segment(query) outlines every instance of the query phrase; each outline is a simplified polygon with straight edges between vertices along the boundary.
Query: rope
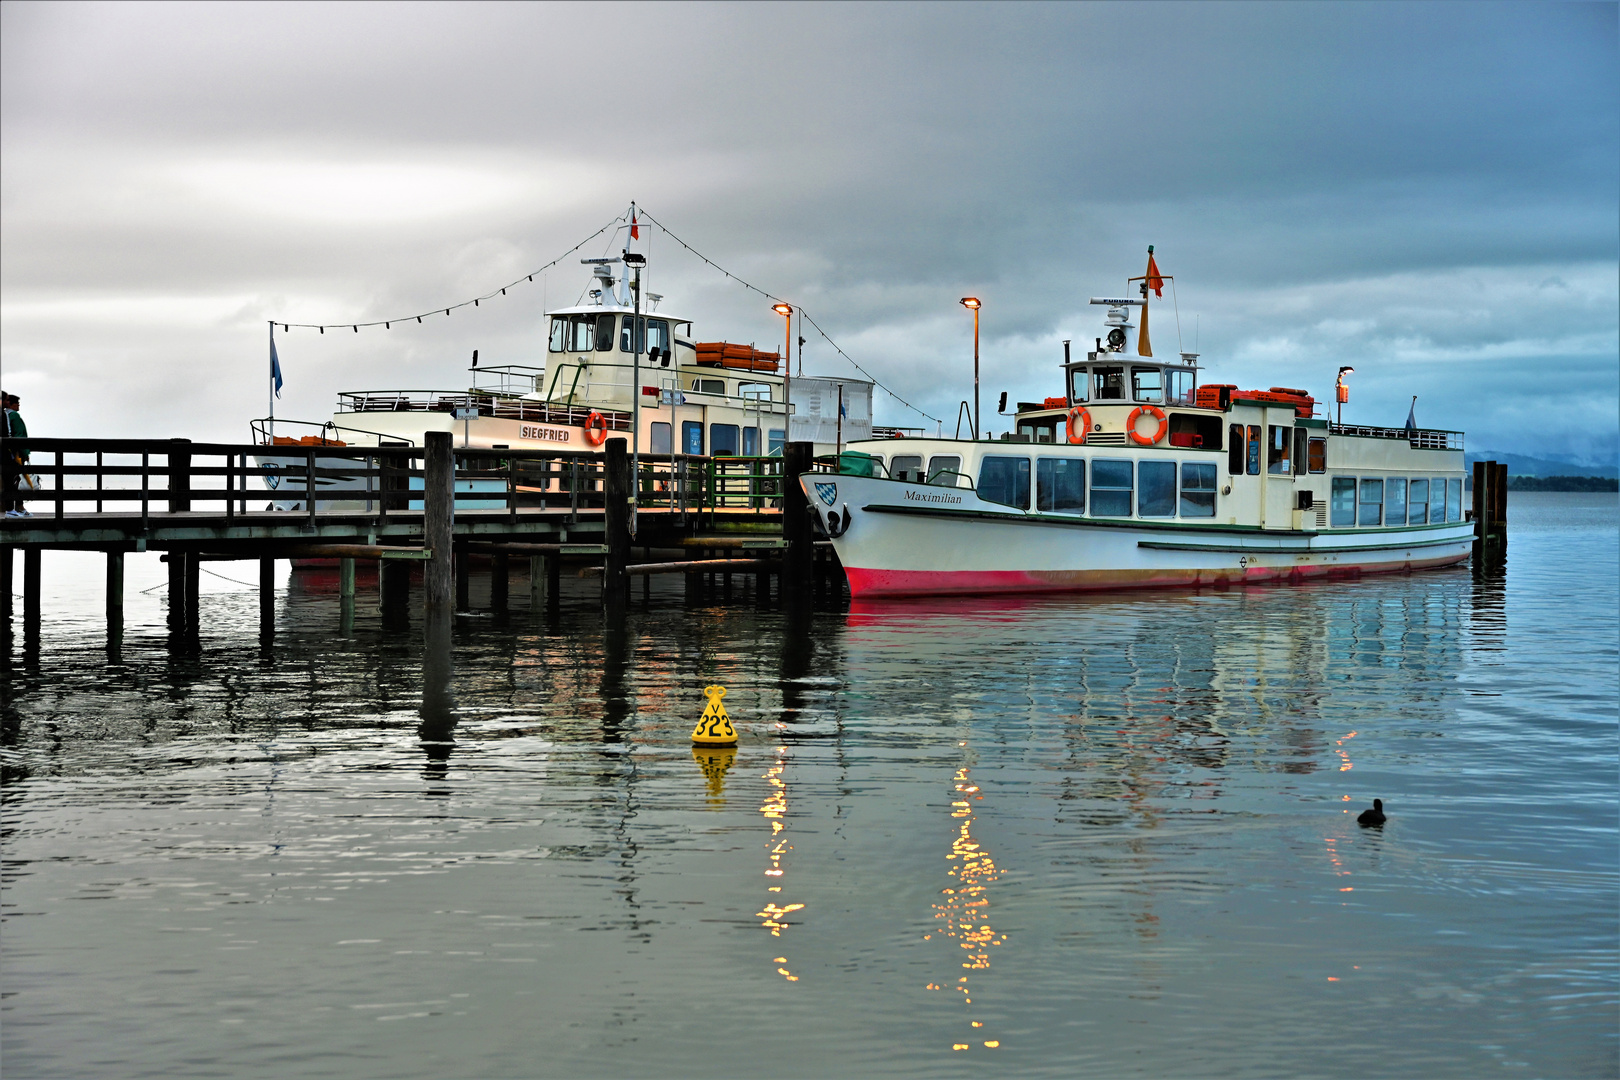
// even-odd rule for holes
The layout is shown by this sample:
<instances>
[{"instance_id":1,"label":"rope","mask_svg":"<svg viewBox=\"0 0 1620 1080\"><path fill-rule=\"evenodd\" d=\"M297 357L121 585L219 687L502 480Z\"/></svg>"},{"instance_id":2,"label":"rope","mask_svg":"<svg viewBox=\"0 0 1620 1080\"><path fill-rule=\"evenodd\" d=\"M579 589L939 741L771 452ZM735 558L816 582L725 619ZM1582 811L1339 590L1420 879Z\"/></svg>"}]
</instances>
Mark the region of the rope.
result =
<instances>
[{"instance_id":1,"label":"rope","mask_svg":"<svg viewBox=\"0 0 1620 1080\"><path fill-rule=\"evenodd\" d=\"M468 306L478 306L481 301L504 295L508 289L527 282L532 282L535 276L551 269L599 236L623 222L628 215L621 214L550 262L500 288L471 299L417 314L388 319L363 322L320 324L291 323L280 320L271 320L273 326L280 325L284 332L293 327L316 329L323 333L326 328L337 329L348 325L356 334L361 327L372 327L381 325L388 329L393 321L406 322L413 319L420 323L424 317L442 314L448 316L451 311Z\"/></svg>"},{"instance_id":2,"label":"rope","mask_svg":"<svg viewBox=\"0 0 1620 1080\"><path fill-rule=\"evenodd\" d=\"M745 288L777 303L789 302L758 287L727 270L692 247L642 208L637 207L638 216L654 225L692 254L709 266ZM802 321L808 322L836 352L877 386L903 405L929 419L940 421L905 399L884 384L844 352L802 307L796 307ZM790 362L790 357L784 357L784 363Z\"/></svg>"}]
</instances>

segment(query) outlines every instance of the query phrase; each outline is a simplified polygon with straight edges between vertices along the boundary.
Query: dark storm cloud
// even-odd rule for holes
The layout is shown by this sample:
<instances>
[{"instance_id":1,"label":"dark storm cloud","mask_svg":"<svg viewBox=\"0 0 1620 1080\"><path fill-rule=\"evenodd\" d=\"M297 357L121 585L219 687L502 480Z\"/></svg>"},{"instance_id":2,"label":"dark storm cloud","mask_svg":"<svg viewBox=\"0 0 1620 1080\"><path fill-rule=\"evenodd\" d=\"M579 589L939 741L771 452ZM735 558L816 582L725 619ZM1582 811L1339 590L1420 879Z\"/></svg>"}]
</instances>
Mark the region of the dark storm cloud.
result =
<instances>
[{"instance_id":1,"label":"dark storm cloud","mask_svg":"<svg viewBox=\"0 0 1620 1080\"><path fill-rule=\"evenodd\" d=\"M1616 402L1616 5L34 5L3 7L5 379L29 387L46 430L133 433L129 410L95 406L95 387L122 384L161 433L233 435L262 408L263 320L367 319L460 299L548 260L637 198L684 237L749 278L804 305L883 381L940 417L964 394L962 293L985 295L986 362L1016 398L1051 393L1061 338L1096 334L1084 297L1116 288L1154 242L1177 283L1185 339L1193 325L1220 381L1321 382L1342 359L1358 364L1357 407L1401 413L1411 392L1435 399L1427 421L1474 430L1470 445L1613 452ZM532 359L542 297L531 295L406 333L288 341L283 354L298 373L283 409L319 419L340 387L455 384L466 352ZM659 287L712 334L772 341L781 328L760 302L653 236ZM1554 365L1588 388L1571 435L1528 427L1480 378ZM571 268L540 283L550 302L582 284ZM807 347L807 366L833 370L838 360L819 341ZM1538 379L1520 391L1550 409L1559 391ZM1155 340L1169 344L1169 311L1155 313ZM880 397L880 420L915 419Z\"/></svg>"}]
</instances>

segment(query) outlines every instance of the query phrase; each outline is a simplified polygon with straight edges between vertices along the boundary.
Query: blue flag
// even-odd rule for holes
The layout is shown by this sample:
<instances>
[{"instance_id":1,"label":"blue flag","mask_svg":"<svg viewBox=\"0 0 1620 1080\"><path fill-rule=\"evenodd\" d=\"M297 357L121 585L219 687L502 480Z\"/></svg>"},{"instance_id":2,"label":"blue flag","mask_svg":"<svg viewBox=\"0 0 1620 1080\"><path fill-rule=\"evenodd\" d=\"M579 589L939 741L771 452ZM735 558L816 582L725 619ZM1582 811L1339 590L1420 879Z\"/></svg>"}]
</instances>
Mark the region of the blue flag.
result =
<instances>
[{"instance_id":1,"label":"blue flag","mask_svg":"<svg viewBox=\"0 0 1620 1080\"><path fill-rule=\"evenodd\" d=\"M1406 431L1411 432L1416 430L1417 426L1415 419L1415 403L1418 398L1414 394L1405 427Z\"/></svg>"},{"instance_id":2,"label":"blue flag","mask_svg":"<svg viewBox=\"0 0 1620 1080\"><path fill-rule=\"evenodd\" d=\"M279 398L283 385L283 379L272 331L270 342L270 355L271 375L275 396Z\"/></svg>"}]
</instances>

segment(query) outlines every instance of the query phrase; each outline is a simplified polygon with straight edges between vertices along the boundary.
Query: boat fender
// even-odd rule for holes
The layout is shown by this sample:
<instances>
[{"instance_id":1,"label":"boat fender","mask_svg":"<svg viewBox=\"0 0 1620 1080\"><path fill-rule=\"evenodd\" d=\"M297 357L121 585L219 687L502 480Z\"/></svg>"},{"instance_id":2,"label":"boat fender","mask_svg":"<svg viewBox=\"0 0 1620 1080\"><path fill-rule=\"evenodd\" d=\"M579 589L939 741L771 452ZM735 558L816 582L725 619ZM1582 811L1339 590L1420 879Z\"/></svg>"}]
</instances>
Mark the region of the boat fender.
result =
<instances>
[{"instance_id":1,"label":"boat fender","mask_svg":"<svg viewBox=\"0 0 1620 1080\"><path fill-rule=\"evenodd\" d=\"M1068 413L1066 423L1067 440L1069 444L1083 445L1091 428L1091 418L1089 412L1084 406L1076 405Z\"/></svg>"},{"instance_id":2,"label":"boat fender","mask_svg":"<svg viewBox=\"0 0 1620 1080\"><path fill-rule=\"evenodd\" d=\"M1129 416L1126 424L1127 432L1132 442L1145 446L1157 444L1164 439L1168 431L1168 421L1164 411L1153 405L1143 405L1135 408ZM1136 428L1137 421L1144 413L1150 415L1158 421L1158 427L1152 438L1141 435Z\"/></svg>"},{"instance_id":3,"label":"boat fender","mask_svg":"<svg viewBox=\"0 0 1620 1080\"><path fill-rule=\"evenodd\" d=\"M848 530L851 520L851 516L848 506L844 503L842 519L837 512L829 512L826 517L826 530L830 538L836 539L844 535Z\"/></svg>"},{"instance_id":4,"label":"boat fender","mask_svg":"<svg viewBox=\"0 0 1620 1080\"><path fill-rule=\"evenodd\" d=\"M587 417L584 427L584 435L587 442L592 446L600 446L604 441L608 431L608 426L605 419L599 411L592 410Z\"/></svg>"}]
</instances>

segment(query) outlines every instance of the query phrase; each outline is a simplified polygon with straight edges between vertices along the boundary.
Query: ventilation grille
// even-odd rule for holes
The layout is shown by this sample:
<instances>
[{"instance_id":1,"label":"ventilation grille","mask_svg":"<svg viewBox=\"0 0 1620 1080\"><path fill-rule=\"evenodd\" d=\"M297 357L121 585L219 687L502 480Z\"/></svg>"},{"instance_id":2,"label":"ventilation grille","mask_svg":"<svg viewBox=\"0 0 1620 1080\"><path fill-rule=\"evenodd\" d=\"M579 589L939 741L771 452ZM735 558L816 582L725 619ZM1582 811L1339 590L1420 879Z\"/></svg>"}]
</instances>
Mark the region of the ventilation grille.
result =
<instances>
[{"instance_id":1,"label":"ventilation grille","mask_svg":"<svg viewBox=\"0 0 1620 1080\"><path fill-rule=\"evenodd\" d=\"M1328 512L1327 503L1321 500L1315 500L1311 506L1315 516L1315 525L1318 530L1326 529L1328 520Z\"/></svg>"},{"instance_id":2,"label":"ventilation grille","mask_svg":"<svg viewBox=\"0 0 1620 1080\"><path fill-rule=\"evenodd\" d=\"M1086 441L1088 445L1117 446L1125 446L1127 439L1125 433L1121 432L1113 433L1093 433L1088 435Z\"/></svg>"}]
</instances>

